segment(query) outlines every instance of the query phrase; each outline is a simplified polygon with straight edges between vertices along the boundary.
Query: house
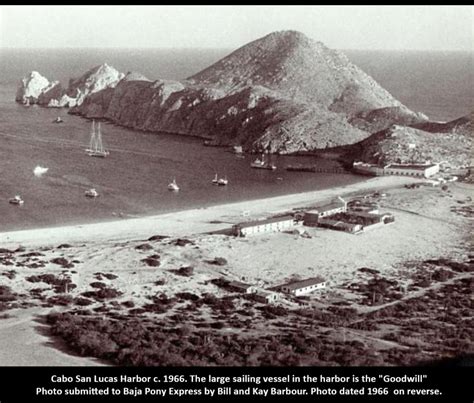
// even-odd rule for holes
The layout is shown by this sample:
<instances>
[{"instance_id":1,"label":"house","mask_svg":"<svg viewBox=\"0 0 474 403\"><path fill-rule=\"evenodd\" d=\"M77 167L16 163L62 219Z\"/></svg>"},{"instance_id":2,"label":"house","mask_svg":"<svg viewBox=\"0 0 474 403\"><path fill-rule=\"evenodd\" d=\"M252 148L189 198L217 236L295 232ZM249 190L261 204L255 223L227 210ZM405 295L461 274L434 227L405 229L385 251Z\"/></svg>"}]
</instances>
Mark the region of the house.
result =
<instances>
[{"instance_id":1,"label":"house","mask_svg":"<svg viewBox=\"0 0 474 403\"><path fill-rule=\"evenodd\" d=\"M276 293L265 291L257 291L253 296L254 299L259 302L266 303L272 303L278 300L280 296Z\"/></svg>"},{"instance_id":2,"label":"house","mask_svg":"<svg viewBox=\"0 0 474 403\"><path fill-rule=\"evenodd\" d=\"M348 214L353 217L359 217L364 218L370 221L377 222L388 221L392 219L393 215L390 213L382 213L376 212L356 211L352 211Z\"/></svg>"},{"instance_id":3,"label":"house","mask_svg":"<svg viewBox=\"0 0 474 403\"><path fill-rule=\"evenodd\" d=\"M270 218L261 220L250 221L237 224L232 227L234 235L239 236L245 236L264 233L273 232L277 232L285 230L291 228L295 226L295 221L293 215L284 215L286 216L274 217Z\"/></svg>"},{"instance_id":4,"label":"house","mask_svg":"<svg viewBox=\"0 0 474 403\"><path fill-rule=\"evenodd\" d=\"M317 226L319 219L333 215L339 213L343 213L347 211L347 202L343 199L339 197L338 199L329 203L319 206L318 206L311 210L305 212L303 220L303 224L307 226Z\"/></svg>"},{"instance_id":5,"label":"house","mask_svg":"<svg viewBox=\"0 0 474 403\"><path fill-rule=\"evenodd\" d=\"M247 294L252 294L256 292L256 287L249 284L238 281L231 281L228 283L228 287L236 291L237 292L239 292Z\"/></svg>"},{"instance_id":6,"label":"house","mask_svg":"<svg viewBox=\"0 0 474 403\"><path fill-rule=\"evenodd\" d=\"M439 172L440 168L439 164L390 164L384 167L384 173L387 175L397 175L408 176L423 177L427 178Z\"/></svg>"},{"instance_id":7,"label":"house","mask_svg":"<svg viewBox=\"0 0 474 403\"><path fill-rule=\"evenodd\" d=\"M295 296L299 296L310 293L314 291L322 289L326 287L326 282L323 278L319 277L314 277L307 279L289 283L282 286L281 290L286 293L291 294Z\"/></svg>"},{"instance_id":8,"label":"house","mask_svg":"<svg viewBox=\"0 0 474 403\"><path fill-rule=\"evenodd\" d=\"M318 224L318 226L346 232L353 233L358 233L362 231L363 227L360 223L353 223L340 220L337 220L329 218L320 218Z\"/></svg>"}]
</instances>

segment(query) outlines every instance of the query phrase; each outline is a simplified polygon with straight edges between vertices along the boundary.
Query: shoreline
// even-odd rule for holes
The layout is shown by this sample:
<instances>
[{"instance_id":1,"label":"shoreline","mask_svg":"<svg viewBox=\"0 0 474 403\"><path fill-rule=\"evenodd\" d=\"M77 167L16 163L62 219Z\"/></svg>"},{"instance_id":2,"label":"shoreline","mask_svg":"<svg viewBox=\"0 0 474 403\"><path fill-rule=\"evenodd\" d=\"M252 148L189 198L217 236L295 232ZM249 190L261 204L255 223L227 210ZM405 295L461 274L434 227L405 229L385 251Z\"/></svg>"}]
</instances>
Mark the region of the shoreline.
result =
<instances>
[{"instance_id":1,"label":"shoreline","mask_svg":"<svg viewBox=\"0 0 474 403\"><path fill-rule=\"evenodd\" d=\"M316 203L341 196L346 196L362 192L392 188L416 181L413 177L384 176L371 178L357 183L338 187L260 199L243 201L178 211L143 217L99 222L93 223L0 232L0 244L4 247L33 246L66 243L132 239L137 238L146 238L157 234L175 236L181 236L213 231L226 228L230 225L238 222L256 219L301 207L306 207ZM218 225L210 221L222 221Z\"/></svg>"}]
</instances>

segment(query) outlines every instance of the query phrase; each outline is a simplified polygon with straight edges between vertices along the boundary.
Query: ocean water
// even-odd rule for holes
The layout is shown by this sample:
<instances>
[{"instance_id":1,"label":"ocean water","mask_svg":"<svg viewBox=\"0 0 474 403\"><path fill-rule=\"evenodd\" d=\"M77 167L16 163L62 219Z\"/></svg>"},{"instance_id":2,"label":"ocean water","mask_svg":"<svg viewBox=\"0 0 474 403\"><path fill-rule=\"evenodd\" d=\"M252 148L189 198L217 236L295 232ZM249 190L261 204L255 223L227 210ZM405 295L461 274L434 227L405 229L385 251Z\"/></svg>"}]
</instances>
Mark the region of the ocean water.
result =
<instances>
[{"instance_id":1,"label":"ocean water","mask_svg":"<svg viewBox=\"0 0 474 403\"><path fill-rule=\"evenodd\" d=\"M0 232L11 230L118 219L122 217L133 217L250 199L254 199L350 184L365 179L354 175L322 174L287 171L283 169L286 164L317 162L320 166L331 166L335 162L307 157L273 156L273 161L279 168L275 171L252 170L249 165L256 156L237 157L223 148L205 147L200 139L174 135L138 132L102 122L103 141L112 154L106 159L88 157L84 152L90 137L91 122L80 117L68 115L66 110L26 107L14 103L17 82L31 70L37 70L51 80L56 79L66 84L69 78L78 77L91 67L106 62L122 71L138 71L152 79L159 78L177 79L189 76L227 54L227 50L110 50L1 50L0 56ZM435 119L446 120L462 116L472 109L472 85L466 85L472 78L472 59L462 54L456 55L457 62L443 54L401 56L396 54L382 55L376 52L351 52L348 56L408 106L426 113ZM227 187L212 186L211 181L215 172L230 179ZM22 207L10 205L7 199L18 193L26 200ZM94 186L102 196L91 200L84 197L84 190ZM174 177L181 188L179 192L168 192L167 185ZM40 178L34 176L33 171L36 166L48 167L48 171ZM63 124L51 123L58 115L65 119ZM429 71L438 73L438 80ZM387 58L393 61L392 68Z\"/></svg>"}]
</instances>

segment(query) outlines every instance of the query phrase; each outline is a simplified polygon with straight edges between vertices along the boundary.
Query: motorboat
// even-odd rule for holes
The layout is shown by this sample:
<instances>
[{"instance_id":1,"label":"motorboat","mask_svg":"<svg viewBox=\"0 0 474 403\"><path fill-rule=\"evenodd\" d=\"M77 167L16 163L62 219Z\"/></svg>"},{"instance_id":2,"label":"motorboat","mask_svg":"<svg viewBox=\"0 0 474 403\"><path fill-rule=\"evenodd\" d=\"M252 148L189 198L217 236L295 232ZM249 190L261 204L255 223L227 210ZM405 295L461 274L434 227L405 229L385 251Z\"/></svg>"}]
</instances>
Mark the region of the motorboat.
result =
<instances>
[{"instance_id":1,"label":"motorboat","mask_svg":"<svg viewBox=\"0 0 474 403\"><path fill-rule=\"evenodd\" d=\"M11 204L18 205L22 205L24 204L24 200L19 195L15 195L14 197L9 199L9 203Z\"/></svg>"},{"instance_id":2,"label":"motorboat","mask_svg":"<svg viewBox=\"0 0 474 403\"><path fill-rule=\"evenodd\" d=\"M265 156L265 154L262 154L261 158L257 158L255 161L250 164L251 167L257 169L276 170L277 168L274 164L270 164L272 163L266 161Z\"/></svg>"},{"instance_id":3,"label":"motorboat","mask_svg":"<svg viewBox=\"0 0 474 403\"><path fill-rule=\"evenodd\" d=\"M168 190L173 191L179 191L180 189L175 180L174 178L173 180L168 186Z\"/></svg>"},{"instance_id":4,"label":"motorboat","mask_svg":"<svg viewBox=\"0 0 474 403\"><path fill-rule=\"evenodd\" d=\"M94 187L90 189L85 191L85 196L87 197L94 198L99 196L99 194Z\"/></svg>"},{"instance_id":5,"label":"motorboat","mask_svg":"<svg viewBox=\"0 0 474 403\"><path fill-rule=\"evenodd\" d=\"M220 178L217 183L220 186L226 186L228 184L228 180L225 176L225 178Z\"/></svg>"}]
</instances>

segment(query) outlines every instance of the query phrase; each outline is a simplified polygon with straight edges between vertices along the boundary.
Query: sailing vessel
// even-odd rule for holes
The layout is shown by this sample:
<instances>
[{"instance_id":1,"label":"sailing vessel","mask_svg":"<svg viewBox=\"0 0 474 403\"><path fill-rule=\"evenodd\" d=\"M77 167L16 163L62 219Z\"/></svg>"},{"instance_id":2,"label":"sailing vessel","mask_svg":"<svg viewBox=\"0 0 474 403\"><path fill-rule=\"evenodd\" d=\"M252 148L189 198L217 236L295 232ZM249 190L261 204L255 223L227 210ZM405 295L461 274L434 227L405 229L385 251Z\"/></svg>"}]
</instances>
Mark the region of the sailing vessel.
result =
<instances>
[{"instance_id":1,"label":"sailing vessel","mask_svg":"<svg viewBox=\"0 0 474 403\"><path fill-rule=\"evenodd\" d=\"M90 189L85 191L85 196L87 197L94 198L99 196L99 194L94 187Z\"/></svg>"},{"instance_id":2,"label":"sailing vessel","mask_svg":"<svg viewBox=\"0 0 474 403\"><path fill-rule=\"evenodd\" d=\"M263 152L261 158L258 158L253 162L249 165L253 168L258 169L276 170L277 168L275 165L270 163L265 160L265 155Z\"/></svg>"},{"instance_id":3,"label":"sailing vessel","mask_svg":"<svg viewBox=\"0 0 474 403\"><path fill-rule=\"evenodd\" d=\"M53 120L53 123L63 123L63 119L59 116L57 118Z\"/></svg>"},{"instance_id":4,"label":"sailing vessel","mask_svg":"<svg viewBox=\"0 0 474 403\"><path fill-rule=\"evenodd\" d=\"M102 137L100 127L100 121L98 124L98 128L96 132L95 127L95 121L93 121L92 126L91 137L89 147L85 150L88 155L94 157L101 157L103 158L109 155L109 152L104 149L102 141Z\"/></svg>"},{"instance_id":5,"label":"sailing vessel","mask_svg":"<svg viewBox=\"0 0 474 403\"><path fill-rule=\"evenodd\" d=\"M174 178L173 180L168 186L168 190L173 191L179 191L179 189L180 189L175 180Z\"/></svg>"},{"instance_id":6,"label":"sailing vessel","mask_svg":"<svg viewBox=\"0 0 474 403\"><path fill-rule=\"evenodd\" d=\"M12 204L18 205L22 205L24 204L24 200L18 195L17 195L12 198L9 199L9 203Z\"/></svg>"},{"instance_id":7,"label":"sailing vessel","mask_svg":"<svg viewBox=\"0 0 474 403\"><path fill-rule=\"evenodd\" d=\"M213 177L212 182L212 184L218 184L218 176L216 172L214 179Z\"/></svg>"}]
</instances>

